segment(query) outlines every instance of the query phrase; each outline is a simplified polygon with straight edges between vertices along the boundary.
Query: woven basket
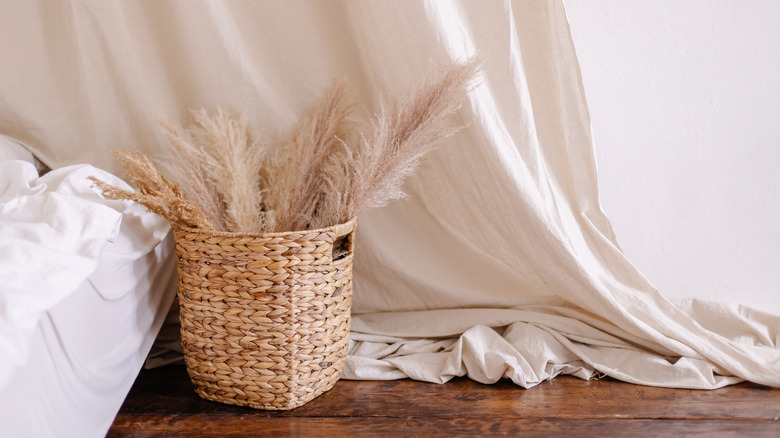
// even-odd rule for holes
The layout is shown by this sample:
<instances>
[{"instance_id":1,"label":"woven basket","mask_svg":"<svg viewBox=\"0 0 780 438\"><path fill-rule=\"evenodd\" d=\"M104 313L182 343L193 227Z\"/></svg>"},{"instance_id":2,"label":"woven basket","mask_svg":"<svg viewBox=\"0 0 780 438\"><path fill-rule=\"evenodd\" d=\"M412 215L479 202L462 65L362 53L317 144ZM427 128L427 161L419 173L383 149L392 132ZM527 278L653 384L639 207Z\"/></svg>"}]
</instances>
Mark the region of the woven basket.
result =
<instances>
[{"instance_id":1,"label":"woven basket","mask_svg":"<svg viewBox=\"0 0 780 438\"><path fill-rule=\"evenodd\" d=\"M352 290L352 238L356 223L354 218L345 223L318 230L260 234L212 232L174 227L178 260L179 292L182 343L187 369L196 391L204 399L261 409L280 410L298 407L330 389L339 378L347 352Z\"/></svg>"}]
</instances>

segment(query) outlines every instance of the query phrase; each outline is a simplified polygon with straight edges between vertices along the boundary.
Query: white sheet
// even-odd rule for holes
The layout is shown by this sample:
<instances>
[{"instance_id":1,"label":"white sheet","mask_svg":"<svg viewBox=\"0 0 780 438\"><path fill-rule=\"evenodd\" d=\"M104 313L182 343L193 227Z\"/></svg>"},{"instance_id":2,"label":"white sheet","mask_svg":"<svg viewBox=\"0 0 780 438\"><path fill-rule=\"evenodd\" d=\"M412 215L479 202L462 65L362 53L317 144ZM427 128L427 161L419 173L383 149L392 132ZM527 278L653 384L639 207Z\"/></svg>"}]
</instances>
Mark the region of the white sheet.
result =
<instances>
[{"instance_id":1,"label":"white sheet","mask_svg":"<svg viewBox=\"0 0 780 438\"><path fill-rule=\"evenodd\" d=\"M18 1L0 17L0 26L18 38L0 44L0 59L9 61L0 72L0 100L13 110L0 110L0 129L8 128L54 167L85 160L111 170L115 165L109 151L118 147L160 154L164 144L154 122L156 111L188 125L187 107L224 108L247 112L252 130L278 143L337 77L354 85L361 108L376 111L381 96L404 94L417 85L434 63L443 64L481 52L485 64L481 86L469 95L454 122L468 125L422 163L421 171L406 184L411 198L360 217L356 243L353 347L345 376L353 378L396 378L404 375L438 382L460 373L488 382L502 375L529 386L560 371L586 376L601 372L632 382L656 385L713 388L742 379L780 386L780 352L777 335L780 318L735 306L670 303L623 255L600 207L587 106L561 1L391 1L197 2L175 0L163 2L90 1L57 3L43 13L32 3Z\"/></svg>"},{"instance_id":2,"label":"white sheet","mask_svg":"<svg viewBox=\"0 0 780 438\"><path fill-rule=\"evenodd\" d=\"M3 353L3 359L0 363L0 386L12 373L14 368L24 363L29 348L30 338L40 316L70 294L95 271L100 255L107 244L118 236L124 211L139 213L139 207L126 203L104 201L86 178L92 175L122 184L118 178L90 166L76 166L57 169L39 178L36 168L28 162L16 160L0 161L0 277L3 281L0 291L0 349ZM166 231L166 224L159 224L149 232L159 242ZM150 242L138 250L148 251Z\"/></svg>"},{"instance_id":3,"label":"white sheet","mask_svg":"<svg viewBox=\"0 0 780 438\"><path fill-rule=\"evenodd\" d=\"M15 160L19 160L31 163L35 162L34 156L30 151L11 138L4 135L0 134L0 161Z\"/></svg>"},{"instance_id":4,"label":"white sheet","mask_svg":"<svg viewBox=\"0 0 780 438\"><path fill-rule=\"evenodd\" d=\"M112 243L108 245L96 271L70 295L43 315L34 329L25 363L12 373L8 382L0 388L0 422L3 436L34 437L104 437L112 423L144 362L176 291L175 259L172 253L172 242L167 239L144 255L129 255L123 251L132 250L123 244Z\"/></svg>"},{"instance_id":5,"label":"white sheet","mask_svg":"<svg viewBox=\"0 0 780 438\"><path fill-rule=\"evenodd\" d=\"M86 176L96 176L113 184L125 185L119 178L88 165L77 165L53 170L40 178L31 162L18 160L0 161L0 288L0 425L7 436L104 436L143 363L175 293L175 263L167 222L132 203L103 200Z\"/></svg>"}]
</instances>

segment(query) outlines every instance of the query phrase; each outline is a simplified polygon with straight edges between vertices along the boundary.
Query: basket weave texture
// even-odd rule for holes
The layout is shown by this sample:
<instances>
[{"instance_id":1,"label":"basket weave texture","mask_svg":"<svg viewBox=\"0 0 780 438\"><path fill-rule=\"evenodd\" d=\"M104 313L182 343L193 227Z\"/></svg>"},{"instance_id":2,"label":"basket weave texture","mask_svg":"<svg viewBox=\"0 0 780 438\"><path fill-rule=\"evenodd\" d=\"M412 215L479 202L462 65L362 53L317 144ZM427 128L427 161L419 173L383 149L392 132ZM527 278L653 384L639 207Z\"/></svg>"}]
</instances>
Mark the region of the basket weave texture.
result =
<instances>
[{"instance_id":1,"label":"basket weave texture","mask_svg":"<svg viewBox=\"0 0 780 438\"><path fill-rule=\"evenodd\" d=\"M258 234L215 232L174 227L178 264L181 334L186 366L197 393L204 399L261 409L280 410L301 406L331 388L339 378L347 354L352 291L353 232L357 223L353 220L323 229L294 232Z\"/></svg>"}]
</instances>

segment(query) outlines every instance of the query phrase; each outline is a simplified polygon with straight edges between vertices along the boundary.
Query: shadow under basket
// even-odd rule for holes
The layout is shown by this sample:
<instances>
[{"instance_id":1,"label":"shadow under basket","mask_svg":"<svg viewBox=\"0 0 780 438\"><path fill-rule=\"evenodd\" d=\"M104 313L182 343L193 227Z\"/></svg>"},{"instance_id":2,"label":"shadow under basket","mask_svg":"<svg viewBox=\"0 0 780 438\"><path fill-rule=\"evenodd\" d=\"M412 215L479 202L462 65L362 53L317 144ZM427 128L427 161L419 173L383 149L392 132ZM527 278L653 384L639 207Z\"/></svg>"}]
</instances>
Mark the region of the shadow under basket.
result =
<instances>
[{"instance_id":1,"label":"shadow under basket","mask_svg":"<svg viewBox=\"0 0 780 438\"><path fill-rule=\"evenodd\" d=\"M352 292L353 235L356 223L354 218L348 222L317 230L259 234L216 232L174 227L178 265L180 314L182 343L188 373L197 393L204 399L260 409L283 410L301 406L331 388L339 378L347 354Z\"/></svg>"}]
</instances>

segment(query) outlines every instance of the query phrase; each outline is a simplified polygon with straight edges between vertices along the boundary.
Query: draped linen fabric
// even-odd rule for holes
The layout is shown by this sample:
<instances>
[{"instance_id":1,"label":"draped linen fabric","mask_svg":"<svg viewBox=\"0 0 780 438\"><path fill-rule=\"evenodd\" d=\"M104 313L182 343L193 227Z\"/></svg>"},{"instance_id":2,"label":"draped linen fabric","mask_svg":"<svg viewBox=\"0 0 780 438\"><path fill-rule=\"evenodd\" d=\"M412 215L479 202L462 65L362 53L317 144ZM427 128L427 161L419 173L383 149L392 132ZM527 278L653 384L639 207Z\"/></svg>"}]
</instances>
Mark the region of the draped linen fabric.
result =
<instances>
[{"instance_id":1,"label":"draped linen fabric","mask_svg":"<svg viewBox=\"0 0 780 438\"><path fill-rule=\"evenodd\" d=\"M479 54L484 64L478 86L467 96L452 123L466 126L423 160L420 171L405 184L410 197L360 216L358 221L351 349L343 377L354 379L391 379L407 377L439 383L460 375L487 383L506 377L526 388L562 373L588 378L603 375L641 384L693 388L714 388L744 380L780 387L780 317L745 307L697 300L671 303L624 257L600 207L588 111L562 1L291 1L287 2L119 1L6 2L0 23L5 38L0 43L0 132L22 141L49 167L85 162L118 173L110 151L117 148L145 151L156 157L165 153L164 143L154 124L158 113L185 124L192 122L187 108L226 109L247 114L254 134L276 146L335 79L344 78L355 90L363 112L375 112L383 98L410 92L436 67Z\"/></svg>"}]
</instances>

